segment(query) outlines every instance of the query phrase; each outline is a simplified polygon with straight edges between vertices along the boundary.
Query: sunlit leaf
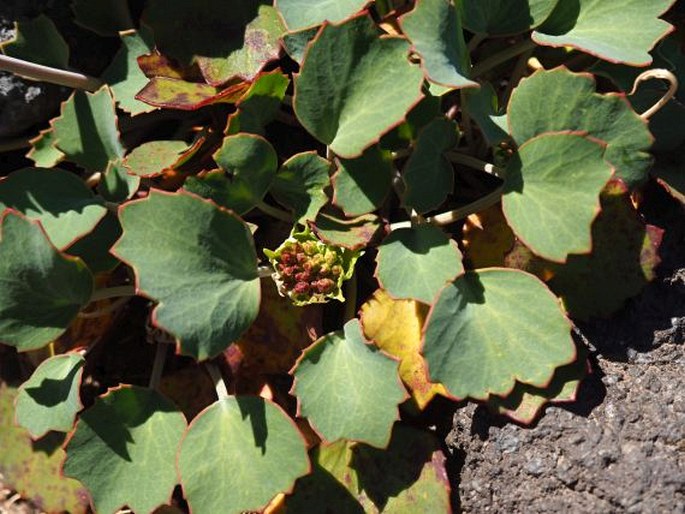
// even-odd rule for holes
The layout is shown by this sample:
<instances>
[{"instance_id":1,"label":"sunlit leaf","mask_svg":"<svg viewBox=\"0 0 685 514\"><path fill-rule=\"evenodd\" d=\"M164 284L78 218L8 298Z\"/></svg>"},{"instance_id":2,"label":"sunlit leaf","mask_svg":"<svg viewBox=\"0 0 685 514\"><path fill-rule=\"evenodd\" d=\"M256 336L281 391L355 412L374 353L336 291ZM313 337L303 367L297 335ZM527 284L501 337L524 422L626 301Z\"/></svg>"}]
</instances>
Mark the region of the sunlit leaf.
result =
<instances>
[{"instance_id":1,"label":"sunlit leaf","mask_svg":"<svg viewBox=\"0 0 685 514\"><path fill-rule=\"evenodd\" d=\"M307 0L276 0L275 4L286 24L289 31L295 31L321 24L325 21L334 22L339 22L348 18L361 10L371 0L320 0L313 3Z\"/></svg>"},{"instance_id":2,"label":"sunlit leaf","mask_svg":"<svg viewBox=\"0 0 685 514\"><path fill-rule=\"evenodd\" d=\"M257 274L257 258L251 234L247 226L237 216L199 197L183 192L171 194L152 189L147 198L127 203L119 212L124 234L111 251L119 258L131 264L135 272L138 291L160 302L152 315L156 323L173 334L179 340L181 353L203 360L218 354L241 335L252 323L257 316L259 304L259 280Z\"/></svg>"},{"instance_id":3,"label":"sunlit leaf","mask_svg":"<svg viewBox=\"0 0 685 514\"><path fill-rule=\"evenodd\" d=\"M48 168L55 166L64 160L65 154L55 147L55 136L54 131L51 126L50 128L40 131L39 135L29 140L32 149L27 153L26 157L32 160L36 166Z\"/></svg>"},{"instance_id":4,"label":"sunlit leaf","mask_svg":"<svg viewBox=\"0 0 685 514\"><path fill-rule=\"evenodd\" d=\"M226 132L227 136L242 132L258 134L263 134L266 125L274 120L283 100L290 81L287 76L277 70L272 72L265 73L258 76L244 95L236 104L238 110L229 117Z\"/></svg>"},{"instance_id":5,"label":"sunlit leaf","mask_svg":"<svg viewBox=\"0 0 685 514\"><path fill-rule=\"evenodd\" d=\"M297 478L308 473L310 468L304 440L294 424L280 408L271 402L255 396L227 397L215 403L200 414L190 426L184 438L178 457L178 467L184 494L194 514L212 514L216 513L237 514L247 511L260 511L278 493L289 491ZM221 487L215 487L217 477L221 477Z\"/></svg>"},{"instance_id":6,"label":"sunlit leaf","mask_svg":"<svg viewBox=\"0 0 685 514\"><path fill-rule=\"evenodd\" d=\"M176 165L181 155L189 146L183 141L152 141L143 144L132 150L123 160L124 167L132 174L142 177L154 177L162 174L168 169L173 169Z\"/></svg>"},{"instance_id":7,"label":"sunlit leaf","mask_svg":"<svg viewBox=\"0 0 685 514\"><path fill-rule=\"evenodd\" d=\"M181 79L159 76L151 79L142 90L138 92L135 98L152 106L172 109L187 110L195 110L217 103L235 103L245 92L250 85L243 83L239 83L222 89L203 83L189 82Z\"/></svg>"},{"instance_id":8,"label":"sunlit leaf","mask_svg":"<svg viewBox=\"0 0 685 514\"><path fill-rule=\"evenodd\" d=\"M292 391L298 400L298 414L307 418L324 440L332 442L342 439L361 441L377 447L385 448L390 440L392 426L399 416L398 404L406 398L406 392L398 377L398 363L366 343L357 319L345 323L344 331L333 332L321 338L304 352L293 372L295 380Z\"/></svg>"},{"instance_id":9,"label":"sunlit leaf","mask_svg":"<svg viewBox=\"0 0 685 514\"><path fill-rule=\"evenodd\" d=\"M427 363L431 379L443 384L451 395L457 398L485 399L491 394L506 396L513 388L516 381L539 387L546 386L557 367L568 363L575 358L575 348L570 333L570 323L565 317L557 300L541 281L526 273L514 270L492 268L466 273L444 288L429 315L425 329L423 353Z\"/></svg>"},{"instance_id":10,"label":"sunlit leaf","mask_svg":"<svg viewBox=\"0 0 685 514\"><path fill-rule=\"evenodd\" d=\"M113 514L125 506L139 513L150 513L157 507L170 501L172 492L177 482L175 460L180 441L186 428L186 421L182 413L168 400L154 390L133 386L124 386L112 390L97 399L94 405L81 414L73 434L66 446L67 459L64 464L64 475L77 479L86 486L90 494L94 510L101 514Z\"/></svg>"},{"instance_id":11,"label":"sunlit leaf","mask_svg":"<svg viewBox=\"0 0 685 514\"><path fill-rule=\"evenodd\" d=\"M82 407L79 396L79 390L85 361L82 355L72 354L57 355L42 362L27 381L23 383L19 389L15 406L17 423L27 429L33 438L40 438L51 430L63 432L68 432L72 429L77 413Z\"/></svg>"},{"instance_id":12,"label":"sunlit leaf","mask_svg":"<svg viewBox=\"0 0 685 514\"><path fill-rule=\"evenodd\" d=\"M374 23L367 14L350 19L339 25L326 25L309 46L300 74L296 76L294 107L296 115L305 128L318 139L329 146L338 155L345 158L356 158L368 147L379 140L381 136L403 121L407 113L422 97L420 89L423 81L423 75L419 67L411 64L407 58L409 47L405 40L393 37L380 38Z\"/></svg>"},{"instance_id":13,"label":"sunlit leaf","mask_svg":"<svg viewBox=\"0 0 685 514\"><path fill-rule=\"evenodd\" d=\"M358 250L379 241L387 232L385 224L381 218L373 214L368 214L349 219L345 219L332 213L321 211L311 225L318 237L326 243L346 248L350 250Z\"/></svg>"}]
</instances>

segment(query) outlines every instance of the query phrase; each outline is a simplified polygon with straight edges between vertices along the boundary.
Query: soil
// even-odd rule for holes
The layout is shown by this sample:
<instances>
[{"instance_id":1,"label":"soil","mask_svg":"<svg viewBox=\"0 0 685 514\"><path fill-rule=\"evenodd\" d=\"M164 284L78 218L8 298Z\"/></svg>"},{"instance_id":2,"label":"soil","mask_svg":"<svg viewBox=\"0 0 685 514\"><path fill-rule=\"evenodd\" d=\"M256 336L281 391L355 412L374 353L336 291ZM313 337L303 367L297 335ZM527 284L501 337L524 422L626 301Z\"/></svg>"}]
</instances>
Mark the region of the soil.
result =
<instances>
[{"instance_id":1,"label":"soil","mask_svg":"<svg viewBox=\"0 0 685 514\"><path fill-rule=\"evenodd\" d=\"M648 221L667 229L658 278L612 319L577 325L576 336L590 348L593 372L582 384L575 403L548 407L537 423L530 427L522 427L491 414L482 406L472 404L456 411L446 442L452 454L456 512L527 513L549 512L636 513L685 513L685 281L685 217L681 207L653 188L650 203L656 212L645 212Z\"/></svg>"}]
</instances>

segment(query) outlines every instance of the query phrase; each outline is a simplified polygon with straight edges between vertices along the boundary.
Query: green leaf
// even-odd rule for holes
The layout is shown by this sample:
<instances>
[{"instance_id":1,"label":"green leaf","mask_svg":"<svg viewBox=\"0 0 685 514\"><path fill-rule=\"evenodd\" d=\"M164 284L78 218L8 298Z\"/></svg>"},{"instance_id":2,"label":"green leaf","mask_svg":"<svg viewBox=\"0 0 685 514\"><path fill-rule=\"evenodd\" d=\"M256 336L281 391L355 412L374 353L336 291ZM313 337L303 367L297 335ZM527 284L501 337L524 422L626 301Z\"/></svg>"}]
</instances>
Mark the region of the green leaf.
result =
<instances>
[{"instance_id":1,"label":"green leaf","mask_svg":"<svg viewBox=\"0 0 685 514\"><path fill-rule=\"evenodd\" d=\"M217 103L232 103L238 100L248 87L241 83L222 89L203 83L190 82L179 79L160 76L153 77L143 89L136 95L136 99L156 107L184 110L195 110Z\"/></svg>"},{"instance_id":2,"label":"green leaf","mask_svg":"<svg viewBox=\"0 0 685 514\"><path fill-rule=\"evenodd\" d=\"M63 333L82 307L88 303L93 289L93 278L81 260L66 256L54 248L37 222L31 221L12 211L6 210L0 219L0 281L3 285L0 289L0 341L14 347L23 352L43 347Z\"/></svg>"},{"instance_id":3,"label":"green leaf","mask_svg":"<svg viewBox=\"0 0 685 514\"><path fill-rule=\"evenodd\" d=\"M151 32L144 25L137 31L129 31L121 34L122 45L109 66L102 75L102 79L110 86L115 100L121 109L133 115L154 111L155 108L136 99L135 95L147 84L148 80L138 65L137 58L152 52L154 48L154 42Z\"/></svg>"},{"instance_id":4,"label":"green leaf","mask_svg":"<svg viewBox=\"0 0 685 514\"><path fill-rule=\"evenodd\" d=\"M384 240L378 250L376 274L381 286L397 299L415 299L431 305L438 292L450 281L465 271L461 262L461 254L455 241L446 236L441 229L429 224L424 224L411 228L394 229Z\"/></svg>"},{"instance_id":5,"label":"green leaf","mask_svg":"<svg viewBox=\"0 0 685 514\"><path fill-rule=\"evenodd\" d=\"M556 299L542 282L531 275L517 270L491 268L462 275L443 289L431 311L425 326L423 354L428 364L431 378L443 384L454 397L486 400L489 394L506 396L517 382L543 387L548 383L556 368L572 361L575 356L575 347L570 334L571 323L565 318Z\"/></svg>"},{"instance_id":6,"label":"green leaf","mask_svg":"<svg viewBox=\"0 0 685 514\"><path fill-rule=\"evenodd\" d=\"M495 146L505 140L509 137L506 114L502 114L498 106L498 97L491 83L485 83L478 89L470 89L465 91L465 104L464 109L476 122L490 146Z\"/></svg>"},{"instance_id":7,"label":"green leaf","mask_svg":"<svg viewBox=\"0 0 685 514\"><path fill-rule=\"evenodd\" d=\"M558 3L563 3L563 0L461 0L464 17L464 26L470 31L478 34L495 35L506 35L524 32L541 24L547 19Z\"/></svg>"},{"instance_id":8,"label":"green leaf","mask_svg":"<svg viewBox=\"0 0 685 514\"><path fill-rule=\"evenodd\" d=\"M478 83L469 80L470 64L469 56L464 39L461 24L461 17L454 4L451 0L418 0L413 10L400 18L400 24L404 33L410 40L415 50L421 57L426 76L432 82L451 88L477 87Z\"/></svg>"},{"instance_id":9,"label":"green leaf","mask_svg":"<svg viewBox=\"0 0 685 514\"><path fill-rule=\"evenodd\" d=\"M304 351L293 372L294 382L292 392L298 399L298 414L308 419L316 431L325 441L332 442L342 439L359 441L381 448L388 446L393 425L399 416L398 405L408 396L398 376L398 362L385 355L366 343L358 320L354 319L345 324L344 331L333 332L321 338Z\"/></svg>"},{"instance_id":10,"label":"green leaf","mask_svg":"<svg viewBox=\"0 0 685 514\"><path fill-rule=\"evenodd\" d=\"M90 0L74 0L72 6L76 23L102 36L118 36L120 31L124 31L133 27L133 23L129 13L128 0L104 0L93 2Z\"/></svg>"},{"instance_id":11,"label":"green leaf","mask_svg":"<svg viewBox=\"0 0 685 514\"><path fill-rule=\"evenodd\" d=\"M405 40L394 37L379 37L375 24L367 14L351 19L339 25L325 25L309 47L300 74L295 77L294 110L299 120L310 133L327 145L340 157L351 158L359 156L366 148L379 141L381 136L403 121L408 111L422 98L421 89L423 75L420 68L411 64L407 58L409 47Z\"/></svg>"},{"instance_id":12,"label":"green leaf","mask_svg":"<svg viewBox=\"0 0 685 514\"><path fill-rule=\"evenodd\" d=\"M98 192L106 201L119 203L131 198L138 190L141 180L139 176L129 174L127 169L121 160L110 162L97 187Z\"/></svg>"},{"instance_id":13,"label":"green leaf","mask_svg":"<svg viewBox=\"0 0 685 514\"><path fill-rule=\"evenodd\" d=\"M188 144L183 141L152 141L143 144L135 148L124 158L123 163L124 167L131 173L140 177L154 177L163 174L165 170L175 168L179 159L184 151L188 149Z\"/></svg>"},{"instance_id":14,"label":"green leaf","mask_svg":"<svg viewBox=\"0 0 685 514\"><path fill-rule=\"evenodd\" d=\"M231 209L240 214L246 213L260 203L267 192L276 174L277 166L277 155L270 143L260 136L252 134L243 133L226 137L221 148L214 155L214 159L221 169L231 173L231 181L226 180L222 175L210 175L209 190L202 188L202 179L194 179L186 181L186 189L205 196L205 190L209 193L207 196L223 206ZM216 180L213 187L211 180Z\"/></svg>"},{"instance_id":15,"label":"green leaf","mask_svg":"<svg viewBox=\"0 0 685 514\"><path fill-rule=\"evenodd\" d=\"M533 39L538 44L555 47L570 46L612 62L622 62L634 66L645 66L651 64L652 59L649 52L657 42L674 29L670 24L657 18L669 9L675 0L616 0L608 2L604 0L577 0L573 2L560 1L549 19L531 35Z\"/></svg>"},{"instance_id":16,"label":"green leaf","mask_svg":"<svg viewBox=\"0 0 685 514\"><path fill-rule=\"evenodd\" d=\"M168 400L156 391L136 386L123 386L111 390L97 399L93 406L82 413L73 434L66 447L67 458L64 464L64 475L77 479L87 487L92 498L93 510L101 514L113 514L125 506L138 513L150 513L158 506L170 502L172 492L177 482L175 461L180 442L186 428L186 421L182 413Z\"/></svg>"},{"instance_id":17,"label":"green leaf","mask_svg":"<svg viewBox=\"0 0 685 514\"><path fill-rule=\"evenodd\" d=\"M406 187L403 202L406 206L423 213L439 207L453 190L454 170L449 160L445 157L444 153L456 145L458 140L458 133L456 124L452 121L442 118L437 118L421 130L413 152L406 164L403 173L403 177Z\"/></svg>"},{"instance_id":18,"label":"green leaf","mask_svg":"<svg viewBox=\"0 0 685 514\"><path fill-rule=\"evenodd\" d=\"M109 251L122 234L122 229L116 214L109 212L99 223L92 232L69 247L66 251L69 255L81 258L93 274L111 271L121 262L112 255Z\"/></svg>"},{"instance_id":19,"label":"green leaf","mask_svg":"<svg viewBox=\"0 0 685 514\"><path fill-rule=\"evenodd\" d=\"M320 211L314 222L310 224L317 236L325 243L346 248L350 250L358 250L368 246L378 241L387 233L385 224L381 218L373 214L368 214L350 219L341 218L328 212Z\"/></svg>"},{"instance_id":20,"label":"green leaf","mask_svg":"<svg viewBox=\"0 0 685 514\"><path fill-rule=\"evenodd\" d=\"M219 86L234 78L252 80L269 61L277 59L280 50L279 39L284 29L276 11L266 0L203 0L190 3L184 0L150 0L147 5L144 16L145 21L153 30L156 42L161 51L179 60L182 65L198 62L204 77L210 85Z\"/></svg>"},{"instance_id":21,"label":"green leaf","mask_svg":"<svg viewBox=\"0 0 685 514\"><path fill-rule=\"evenodd\" d=\"M290 32L283 35L282 40L283 47L288 55L301 66L303 61L306 48L310 41L314 39L319 30L319 26L316 27L295 32Z\"/></svg>"},{"instance_id":22,"label":"green leaf","mask_svg":"<svg viewBox=\"0 0 685 514\"><path fill-rule=\"evenodd\" d=\"M0 44L0 49L5 55L37 64L64 69L68 67L69 59L69 47L52 21L42 14L31 20L15 22L15 37Z\"/></svg>"},{"instance_id":23,"label":"green leaf","mask_svg":"<svg viewBox=\"0 0 685 514\"><path fill-rule=\"evenodd\" d=\"M183 440L178 459L178 466L184 493L190 507L195 514L211 514L220 512L228 514L262 510L270 500L280 493L289 491L297 478L308 473L310 468L304 440L292 421L276 404L258 397L240 396L226 398L215 403L206 409L192 422ZM216 478L221 476L221 487L216 487Z\"/></svg>"},{"instance_id":24,"label":"green leaf","mask_svg":"<svg viewBox=\"0 0 685 514\"><path fill-rule=\"evenodd\" d=\"M521 81L513 93L508 108L509 124L512 136L519 145L540 134L566 130L583 132L606 143L605 159L615 168L615 174L632 187L645 181L652 161L648 151L652 141L646 122L635 113L625 99L618 95L603 95L595 93L595 83L590 75L572 73L563 67L548 71L539 71ZM540 102L540 98L545 98L545 102Z\"/></svg>"},{"instance_id":25,"label":"green leaf","mask_svg":"<svg viewBox=\"0 0 685 514\"><path fill-rule=\"evenodd\" d=\"M289 31L297 31L302 29L316 26L321 24L325 21L334 22L340 22L350 17L361 10L371 0L319 0L313 3L307 0L276 0L275 5L283 18Z\"/></svg>"},{"instance_id":26,"label":"green leaf","mask_svg":"<svg viewBox=\"0 0 685 514\"><path fill-rule=\"evenodd\" d=\"M7 208L15 209L32 220L40 221L52 243L59 249L63 250L92 231L105 215L107 211L102 202L95 198L84 182L72 173L59 169L25 168L14 172L0 181L0 212Z\"/></svg>"},{"instance_id":27,"label":"green leaf","mask_svg":"<svg viewBox=\"0 0 685 514\"><path fill-rule=\"evenodd\" d=\"M331 163L318 155L314 150L294 155L283 164L274 179L269 191L279 203L293 210L296 220L302 224L315 219L319 211L329 200L325 190L330 186L329 172L331 167Z\"/></svg>"},{"instance_id":28,"label":"green leaf","mask_svg":"<svg viewBox=\"0 0 685 514\"><path fill-rule=\"evenodd\" d=\"M599 211L599 194L612 175L612 170L603 159L604 149L600 144L581 135L565 133L549 133L527 141L507 166L502 202L503 210L508 223L522 242L538 255L552 261L564 262L570 253L587 253L592 250L591 225Z\"/></svg>"},{"instance_id":29,"label":"green leaf","mask_svg":"<svg viewBox=\"0 0 685 514\"><path fill-rule=\"evenodd\" d=\"M19 389L15 406L17 423L27 429L33 438L40 438L49 431L69 432L72 428L78 411L82 408L79 396L79 389L82 377L85 360L82 355L71 353L62 355L57 355L42 362L27 381L23 383Z\"/></svg>"},{"instance_id":30,"label":"green leaf","mask_svg":"<svg viewBox=\"0 0 685 514\"><path fill-rule=\"evenodd\" d=\"M491 395L487 401L487 406L493 411L499 414L504 415L522 424L530 424L535 420L544 406L549 403L561 403L574 401L581 381L587 374L589 366L586 356L586 352L582 351L576 361L570 364L557 368L549 384L541 388L518 383L506 398Z\"/></svg>"},{"instance_id":31,"label":"green leaf","mask_svg":"<svg viewBox=\"0 0 685 514\"><path fill-rule=\"evenodd\" d=\"M257 273L257 258L251 234L247 226L236 216L212 203L190 194L182 192L172 194L152 189L147 198L127 203L119 212L124 234L112 250L113 254L134 266L138 291L160 302L153 314L154 322L180 339L180 353L203 360L217 355L241 335L255 320L259 306L259 279Z\"/></svg>"},{"instance_id":32,"label":"green leaf","mask_svg":"<svg viewBox=\"0 0 685 514\"><path fill-rule=\"evenodd\" d=\"M638 294L646 284L655 278L655 269L660 261L658 251L664 231L656 226L646 225L632 204L626 187L618 181L611 181L604 190L601 198L602 210L592 226L592 253L587 255L570 255L565 266L553 268L555 273L549 284L553 291L562 298L566 308L575 319L587 320L591 317L607 317L622 307L627 299Z\"/></svg>"},{"instance_id":33,"label":"green leaf","mask_svg":"<svg viewBox=\"0 0 685 514\"><path fill-rule=\"evenodd\" d=\"M357 216L369 213L380 207L392 189L392 177L393 171L391 163L377 146L373 146L365 151L362 156L356 159L340 159L340 165L332 178L334 190L333 203L341 209L347 216Z\"/></svg>"},{"instance_id":34,"label":"green leaf","mask_svg":"<svg viewBox=\"0 0 685 514\"><path fill-rule=\"evenodd\" d=\"M236 105L239 110L229 117L226 134L230 135L243 132L263 135L265 126L274 120L283 100L290 81L286 75L277 70L272 72L264 73L257 77L245 94Z\"/></svg>"},{"instance_id":35,"label":"green leaf","mask_svg":"<svg viewBox=\"0 0 685 514\"><path fill-rule=\"evenodd\" d=\"M66 159L92 171L105 171L110 161L123 157L124 150L119 138L116 115L113 101L107 88L103 87L95 93L88 93L81 91L75 91L67 101L63 103L60 117L50 121L54 130L56 147L66 155Z\"/></svg>"},{"instance_id":36,"label":"green leaf","mask_svg":"<svg viewBox=\"0 0 685 514\"><path fill-rule=\"evenodd\" d=\"M421 512L438 514L450 512L450 487L447 479L446 460L434 435L397 423L389 447L383 450L344 441L328 445L321 445L312 451L313 473L298 480L293 494L285 499L288 512L325 512L334 504L338 513L360 514L366 512L408 513Z\"/></svg>"},{"instance_id":37,"label":"green leaf","mask_svg":"<svg viewBox=\"0 0 685 514\"><path fill-rule=\"evenodd\" d=\"M64 160L65 156L55 145L55 133L51 126L50 128L40 131L39 135L29 140L32 149L27 153L26 157L34 162L36 166L50 168L55 166Z\"/></svg>"},{"instance_id":38,"label":"green leaf","mask_svg":"<svg viewBox=\"0 0 685 514\"><path fill-rule=\"evenodd\" d=\"M0 383L0 448L0 472L3 477L3 486L16 490L24 500L29 500L41 511L51 513L68 512L72 514L86 514L88 507L87 493L78 481L62 476L61 469L65 454L60 447L64 435L57 433L52 433L40 440L33 442L28 432L14 423L14 402L19 392Z\"/></svg>"}]
</instances>

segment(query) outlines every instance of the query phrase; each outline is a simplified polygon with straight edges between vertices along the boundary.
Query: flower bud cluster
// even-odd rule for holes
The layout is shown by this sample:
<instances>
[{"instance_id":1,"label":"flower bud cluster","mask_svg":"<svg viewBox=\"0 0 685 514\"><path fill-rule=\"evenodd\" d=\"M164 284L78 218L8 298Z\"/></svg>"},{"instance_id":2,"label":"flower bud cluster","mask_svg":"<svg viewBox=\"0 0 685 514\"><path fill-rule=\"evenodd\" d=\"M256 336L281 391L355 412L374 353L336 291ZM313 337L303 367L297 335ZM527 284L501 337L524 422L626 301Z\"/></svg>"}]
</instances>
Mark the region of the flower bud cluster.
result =
<instances>
[{"instance_id":1,"label":"flower bud cluster","mask_svg":"<svg viewBox=\"0 0 685 514\"><path fill-rule=\"evenodd\" d=\"M351 271L356 255L352 261L348 250L326 244L318 240L309 231L295 234L287 240L275 251L264 250L275 270L273 277L277 284L282 295L290 297L293 302L298 305L303 305L311 303L323 303L334 298L342 301L341 286L343 281L348 278L347 268Z\"/></svg>"}]
</instances>

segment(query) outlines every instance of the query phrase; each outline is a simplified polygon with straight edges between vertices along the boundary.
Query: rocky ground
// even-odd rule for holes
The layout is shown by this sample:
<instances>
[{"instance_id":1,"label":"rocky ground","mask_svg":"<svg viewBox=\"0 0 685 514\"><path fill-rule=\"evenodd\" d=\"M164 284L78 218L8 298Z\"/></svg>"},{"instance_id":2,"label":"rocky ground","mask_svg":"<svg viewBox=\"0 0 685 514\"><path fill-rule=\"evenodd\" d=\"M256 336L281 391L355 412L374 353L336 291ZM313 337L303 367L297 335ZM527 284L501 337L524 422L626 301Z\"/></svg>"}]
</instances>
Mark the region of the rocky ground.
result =
<instances>
[{"instance_id":1,"label":"rocky ground","mask_svg":"<svg viewBox=\"0 0 685 514\"><path fill-rule=\"evenodd\" d=\"M649 215L659 219L650 220L671 232L664 243L663 261L658 278L613 319L580 326L577 335L592 351L593 374L583 382L576 403L548 407L538 423L528 428L505 422L480 406L472 405L456 411L447 443L453 452L454 473L458 473L457 510L468 513L566 512L581 513L684 513L685 508L685 217L682 210L672 205L662 195L656 195L655 211L668 205L667 211Z\"/></svg>"}]
</instances>

